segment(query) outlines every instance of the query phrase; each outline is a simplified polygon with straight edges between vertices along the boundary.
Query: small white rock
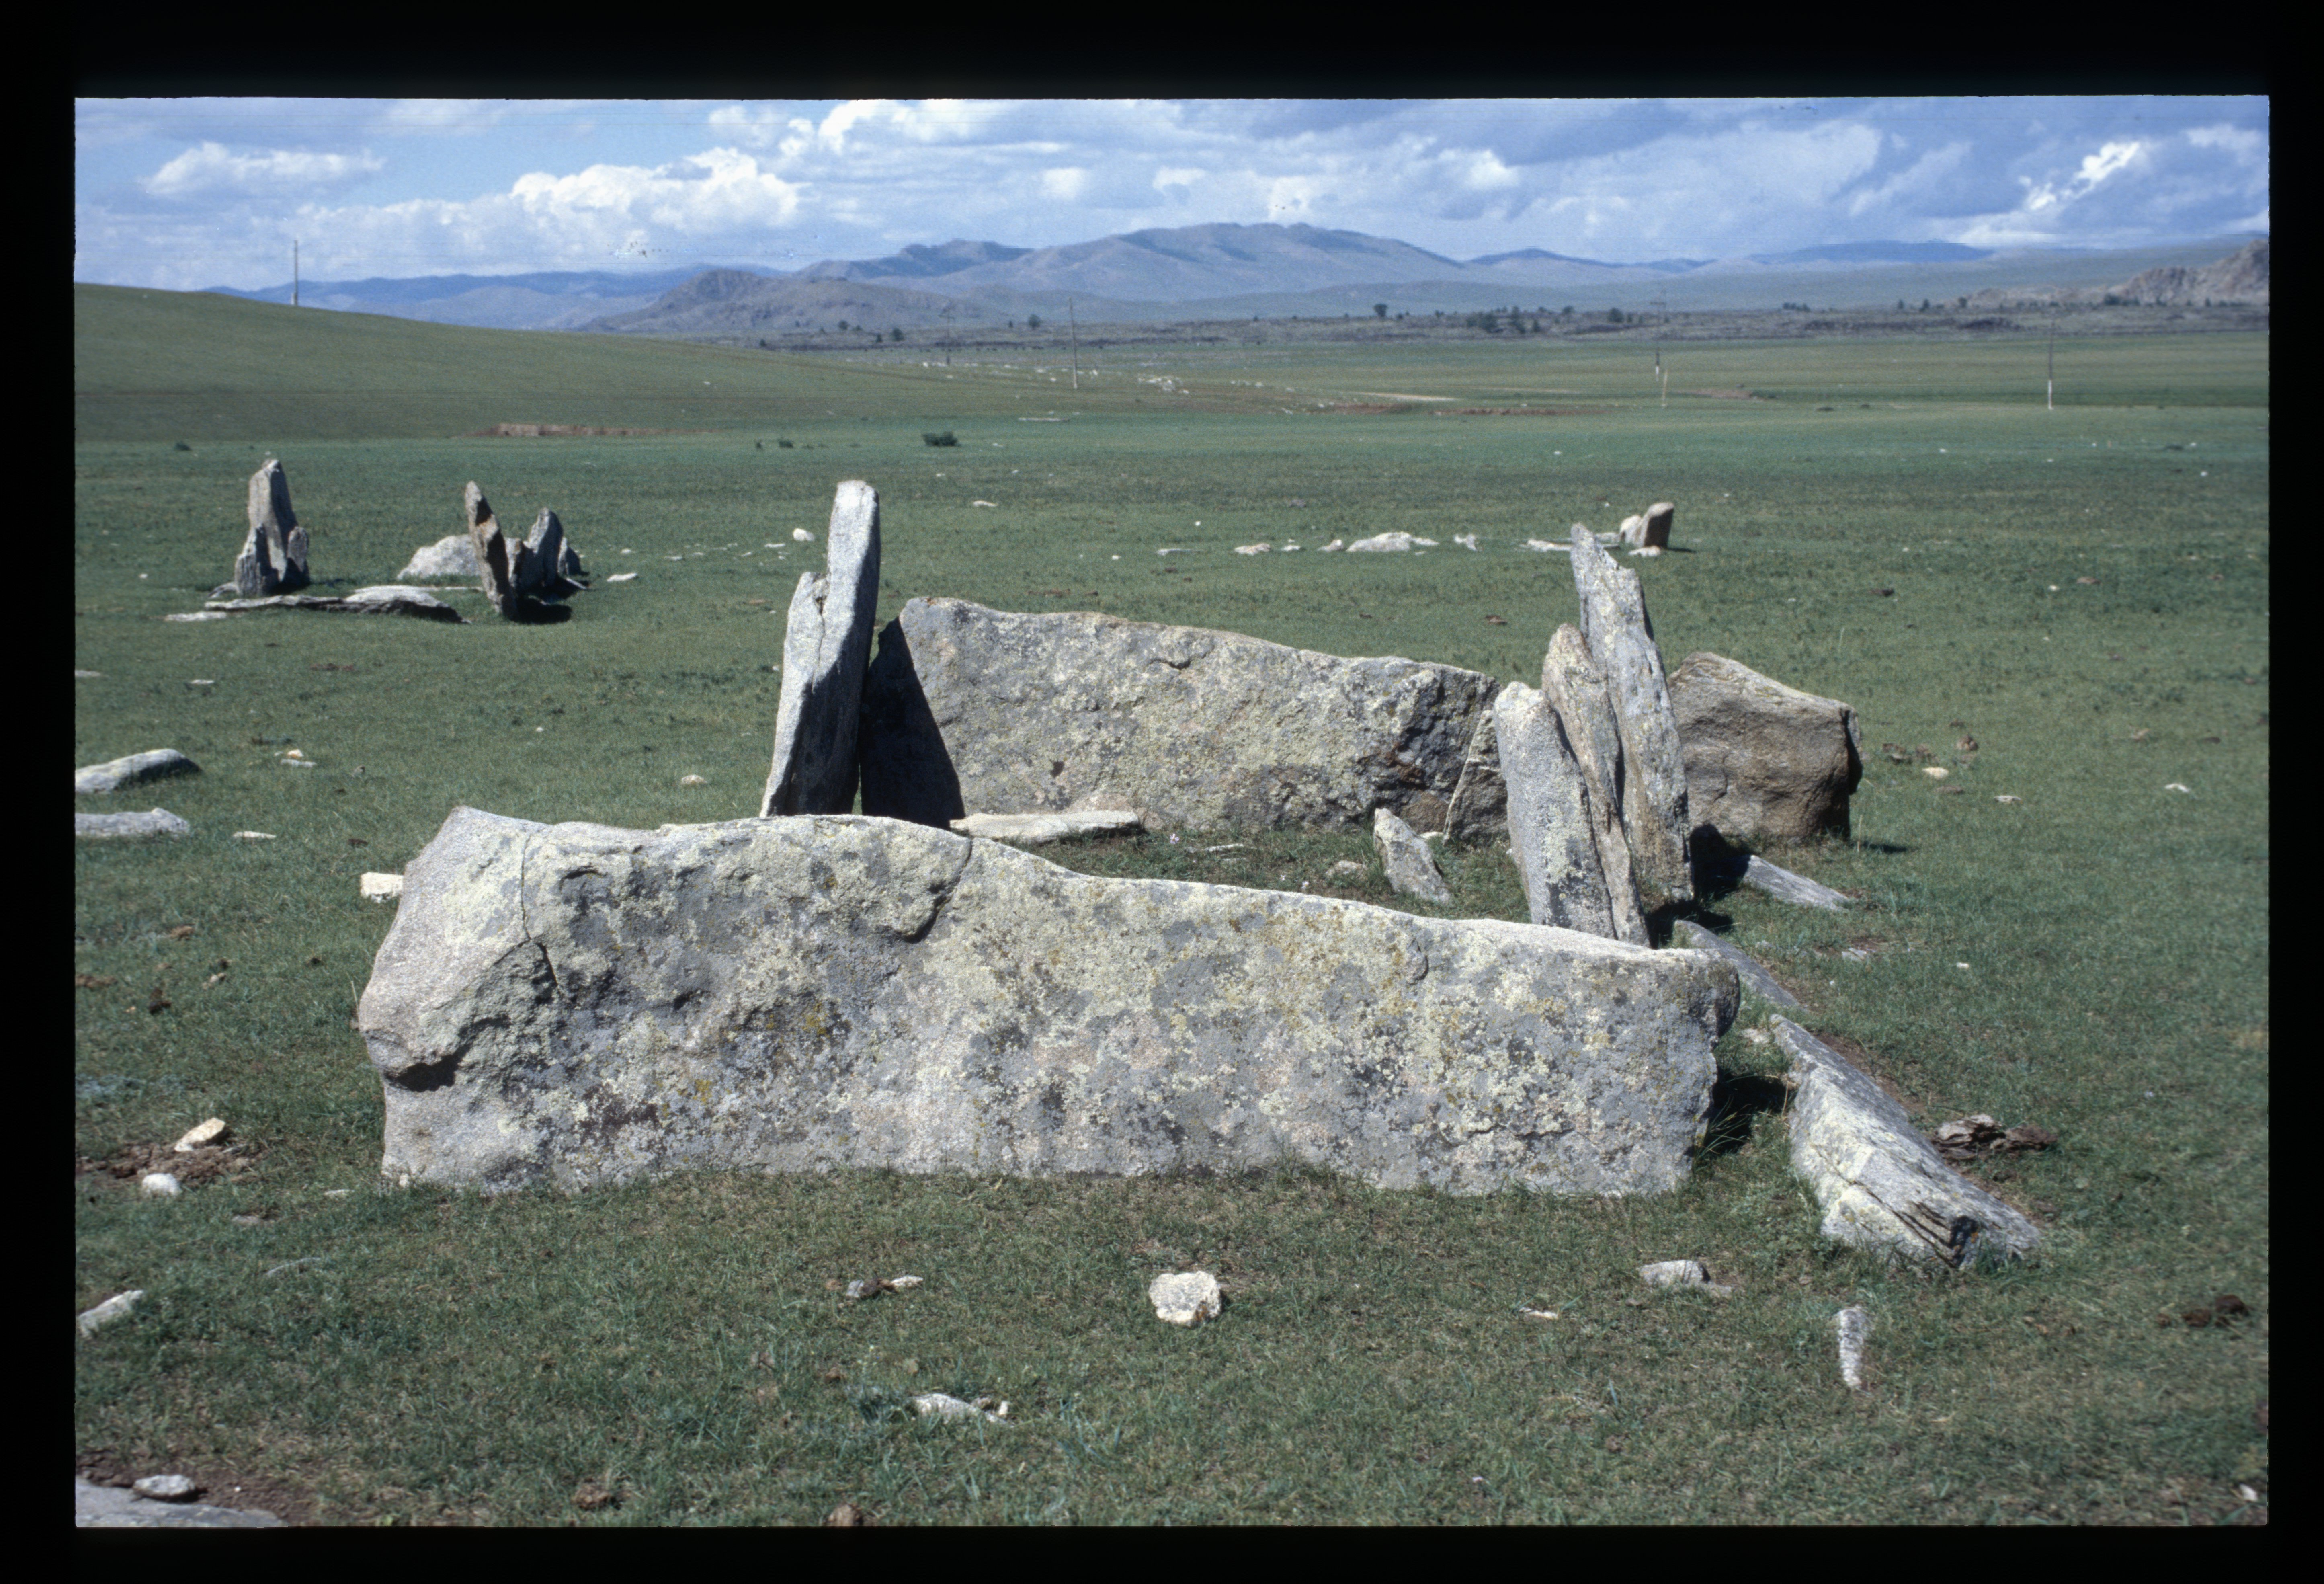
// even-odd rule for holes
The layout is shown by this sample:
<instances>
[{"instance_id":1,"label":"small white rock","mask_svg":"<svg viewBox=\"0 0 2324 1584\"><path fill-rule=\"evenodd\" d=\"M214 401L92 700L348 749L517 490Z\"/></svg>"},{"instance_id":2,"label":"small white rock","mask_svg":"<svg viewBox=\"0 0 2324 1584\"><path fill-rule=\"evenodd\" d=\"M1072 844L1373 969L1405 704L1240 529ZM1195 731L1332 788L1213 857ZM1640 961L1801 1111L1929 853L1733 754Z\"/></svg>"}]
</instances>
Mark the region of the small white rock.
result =
<instances>
[{"instance_id":1,"label":"small white rock","mask_svg":"<svg viewBox=\"0 0 2324 1584\"><path fill-rule=\"evenodd\" d=\"M1198 1272L1158 1274L1149 1285L1148 1296L1155 1307L1157 1317L1169 1323L1188 1327L1217 1315L1222 1306L1222 1292L1215 1277L1208 1272Z\"/></svg>"},{"instance_id":2,"label":"small white rock","mask_svg":"<svg viewBox=\"0 0 2324 1584\"><path fill-rule=\"evenodd\" d=\"M911 1406L922 1417L934 1416L945 1420L955 1420L980 1414L989 1422L1003 1424L1010 1404L1005 1402L995 1403L991 1398L980 1398L973 1404L945 1394L926 1394L911 1398Z\"/></svg>"},{"instance_id":3,"label":"small white rock","mask_svg":"<svg viewBox=\"0 0 2324 1584\"><path fill-rule=\"evenodd\" d=\"M1860 1306L1851 1306L1836 1314L1834 1322L1838 1330L1840 1368L1845 1385L1851 1390L1863 1390L1863 1365L1865 1343L1871 1330L1871 1318Z\"/></svg>"},{"instance_id":4,"label":"small white rock","mask_svg":"<svg viewBox=\"0 0 2324 1584\"><path fill-rule=\"evenodd\" d=\"M191 1128L175 1143L175 1153L189 1153L198 1148L224 1142L230 1130L222 1118L213 1116Z\"/></svg>"},{"instance_id":5,"label":"small white rock","mask_svg":"<svg viewBox=\"0 0 2324 1584\"><path fill-rule=\"evenodd\" d=\"M816 535L809 531L800 528L793 530L791 537L795 542L812 542L815 539Z\"/></svg>"},{"instance_id":6,"label":"small white rock","mask_svg":"<svg viewBox=\"0 0 2324 1584\"><path fill-rule=\"evenodd\" d=\"M360 894L365 899L375 902L386 902L399 899L403 887L403 875L367 872L359 876Z\"/></svg>"},{"instance_id":7,"label":"small white rock","mask_svg":"<svg viewBox=\"0 0 2324 1584\"><path fill-rule=\"evenodd\" d=\"M178 1177L167 1172L152 1172L145 1175L141 1181L142 1191L148 1197L176 1198L180 1193L180 1184Z\"/></svg>"},{"instance_id":8,"label":"small white rock","mask_svg":"<svg viewBox=\"0 0 2324 1584\"><path fill-rule=\"evenodd\" d=\"M1650 1287L1665 1287L1691 1284L1702 1284L1708 1281L1707 1272L1699 1261L1688 1259L1647 1264L1638 1268L1641 1277Z\"/></svg>"},{"instance_id":9,"label":"small white rock","mask_svg":"<svg viewBox=\"0 0 2324 1584\"><path fill-rule=\"evenodd\" d=\"M78 1327L81 1335L89 1336L101 1327L129 1317L137 1302L146 1295L143 1290L129 1290L109 1299L78 1315Z\"/></svg>"},{"instance_id":10,"label":"small white rock","mask_svg":"<svg viewBox=\"0 0 2324 1584\"><path fill-rule=\"evenodd\" d=\"M243 840L266 840L278 839L275 834L248 830L234 832L234 838Z\"/></svg>"},{"instance_id":11,"label":"small white rock","mask_svg":"<svg viewBox=\"0 0 2324 1584\"><path fill-rule=\"evenodd\" d=\"M1946 768L1939 766L1928 766L1923 768L1923 773L1931 779L1941 780L1949 777L1950 772Z\"/></svg>"},{"instance_id":12,"label":"small white rock","mask_svg":"<svg viewBox=\"0 0 2324 1584\"><path fill-rule=\"evenodd\" d=\"M166 1474L147 1477L135 1481L133 1487L138 1495L155 1500L170 1502L189 1501L196 1493L197 1487L191 1477L179 1474Z\"/></svg>"},{"instance_id":13,"label":"small white rock","mask_svg":"<svg viewBox=\"0 0 2324 1584\"><path fill-rule=\"evenodd\" d=\"M680 778L678 784L682 787L688 787L706 785L706 778L698 774L688 774Z\"/></svg>"},{"instance_id":14,"label":"small white rock","mask_svg":"<svg viewBox=\"0 0 2324 1584\"><path fill-rule=\"evenodd\" d=\"M610 575L605 580L610 583L623 582L634 579L639 575L634 572Z\"/></svg>"}]
</instances>

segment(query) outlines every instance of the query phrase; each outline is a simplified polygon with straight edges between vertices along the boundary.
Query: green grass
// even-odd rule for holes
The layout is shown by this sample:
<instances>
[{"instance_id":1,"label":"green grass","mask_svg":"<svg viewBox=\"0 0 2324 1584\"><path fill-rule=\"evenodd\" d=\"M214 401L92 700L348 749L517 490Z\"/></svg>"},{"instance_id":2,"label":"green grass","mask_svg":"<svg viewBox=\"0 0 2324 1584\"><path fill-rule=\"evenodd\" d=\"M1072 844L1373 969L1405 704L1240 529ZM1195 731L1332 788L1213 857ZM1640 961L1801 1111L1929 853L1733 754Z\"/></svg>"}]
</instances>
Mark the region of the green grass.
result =
<instances>
[{"instance_id":1,"label":"green grass","mask_svg":"<svg viewBox=\"0 0 2324 1584\"><path fill-rule=\"evenodd\" d=\"M1673 387L1744 384L1775 400L1658 399L1634 347L1542 367L1528 347L1194 349L1074 396L1028 364L934 370L438 327L78 287L75 616L76 764L175 746L205 773L78 808L167 806L195 827L171 844L78 844L75 971L115 981L76 993L76 1154L97 1160L220 1114L262 1153L248 1178L152 1202L100 1179L78 1200L75 1308L142 1286L139 1316L76 1345L76 1450L298 1491L333 1522L813 1522L846 1499L890 1522L2207 1522L2251 1517L2237 1484L2266 1496L2268 1362L2268 394L2264 341L2194 335L2076 347L2071 405L2042 410L2039 346L1814 343L1703 350ZM380 1083L347 1020L390 915L356 897L359 872L402 869L453 806L641 827L750 814L767 770L785 606L842 477L881 490L884 619L914 594L1214 625L1340 653L1405 653L1528 679L1574 598L1565 560L1514 547L1673 499L1682 553L1636 562L1667 661L1706 648L1857 707L1871 752L1851 841L1770 856L1865 900L1842 917L1731 893L1702 910L1802 996L1807 1025L1858 1047L1927 1125L1976 1110L2056 1130L2055 1149L1978 1170L2045 1227L2046 1255L2025 1268L1930 1282L1827 1246L1788 1163L1770 1049L1728 1035L1714 1145L1677 1195L1610 1202L1382 1193L1306 1172L1236 1181L692 1177L575 1197L376 1193ZM515 522L554 505L600 583L554 628L288 616L166 625L229 571L247 475L281 454L324 588L389 579L414 548L452 531L470 477ZM1117 839L1042 850L1070 866L1390 898L1365 837L1284 832ZM761 382L698 434L558 441L450 438L502 419L627 426L733 368ZM1446 854L1456 916L1524 916L1507 857L1488 847ZM1197 1264L1226 1284L1226 1313L1191 1333L1153 1320L1146 1281ZM1530 418L1318 412L1370 391L1602 410ZM912 1423L895 1405L925 1390L1008 1398L1010 1429ZM1872 1391L1840 1387L1829 1322L1850 1301L1874 1312ZM1738 1293L1646 1295L1637 1264L1693 1255ZM1323 541L1400 528L1441 541L1427 556L1316 556ZM2231 1329L2154 1323L2226 1292L2255 1311ZM855 1305L830 1284L907 1271L926 1286ZM132 396L131 345L180 394ZM1931 747L1953 792L1877 749ZM571 1502L584 1478L628 1494L585 1515ZM1194 391L1107 390L1139 372ZM1258 539L1309 551L1235 557Z\"/></svg>"}]
</instances>

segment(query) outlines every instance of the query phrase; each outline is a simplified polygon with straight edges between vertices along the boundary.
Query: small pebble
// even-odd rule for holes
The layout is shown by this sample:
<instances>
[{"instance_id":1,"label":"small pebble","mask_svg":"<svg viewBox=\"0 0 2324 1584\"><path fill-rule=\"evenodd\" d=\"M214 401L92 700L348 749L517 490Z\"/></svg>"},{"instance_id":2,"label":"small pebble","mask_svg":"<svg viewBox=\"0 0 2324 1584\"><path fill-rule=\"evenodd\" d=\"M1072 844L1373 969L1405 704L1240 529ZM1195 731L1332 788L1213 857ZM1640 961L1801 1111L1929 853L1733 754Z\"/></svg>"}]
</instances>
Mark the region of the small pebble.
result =
<instances>
[{"instance_id":1,"label":"small pebble","mask_svg":"<svg viewBox=\"0 0 2324 1584\"><path fill-rule=\"evenodd\" d=\"M134 1482L133 1488L141 1496L159 1501L180 1502L190 1500L198 1489L194 1481L185 1475L165 1474L146 1477Z\"/></svg>"}]
</instances>

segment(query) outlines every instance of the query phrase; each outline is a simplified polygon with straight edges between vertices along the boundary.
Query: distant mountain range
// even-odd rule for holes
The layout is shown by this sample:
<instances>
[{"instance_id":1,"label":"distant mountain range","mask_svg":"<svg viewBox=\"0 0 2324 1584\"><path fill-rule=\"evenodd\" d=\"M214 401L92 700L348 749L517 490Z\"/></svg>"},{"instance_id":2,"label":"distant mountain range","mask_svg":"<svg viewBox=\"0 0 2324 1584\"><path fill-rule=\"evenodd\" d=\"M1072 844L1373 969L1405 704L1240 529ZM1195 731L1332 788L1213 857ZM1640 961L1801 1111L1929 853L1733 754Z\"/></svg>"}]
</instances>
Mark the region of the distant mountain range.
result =
<instances>
[{"instance_id":1,"label":"distant mountain range","mask_svg":"<svg viewBox=\"0 0 2324 1584\"><path fill-rule=\"evenodd\" d=\"M990 325L1073 311L1084 321L1367 315L1382 301L1395 312L1465 311L1500 306L1643 307L1659 301L1674 310L1770 306L1794 297L1831 305L2015 292L2020 298L2104 292L2138 271L2198 272L2237 239L2105 254L2056 250L2005 254L1949 243L1862 242L1723 259L1677 257L1619 264L1527 248L1460 262L1396 240L1314 226L1220 224L1139 231L1042 249L968 240L910 246L881 259L822 261L791 273L749 264L632 273L593 272L304 283L301 304L468 325L732 338L852 325L875 328ZM290 301L289 284L255 292L214 289L257 301Z\"/></svg>"}]
</instances>

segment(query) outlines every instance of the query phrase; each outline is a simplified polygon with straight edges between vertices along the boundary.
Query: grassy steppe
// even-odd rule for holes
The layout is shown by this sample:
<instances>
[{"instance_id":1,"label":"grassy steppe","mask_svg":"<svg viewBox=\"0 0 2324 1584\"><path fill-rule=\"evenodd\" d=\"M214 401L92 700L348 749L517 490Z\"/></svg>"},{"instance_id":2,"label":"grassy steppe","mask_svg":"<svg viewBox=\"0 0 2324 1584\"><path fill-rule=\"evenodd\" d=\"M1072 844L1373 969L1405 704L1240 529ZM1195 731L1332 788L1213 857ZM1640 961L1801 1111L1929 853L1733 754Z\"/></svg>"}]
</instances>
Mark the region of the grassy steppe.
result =
<instances>
[{"instance_id":1,"label":"grassy steppe","mask_svg":"<svg viewBox=\"0 0 2324 1584\"><path fill-rule=\"evenodd\" d=\"M1789 343L1674 353L1668 407L1637 347L1216 348L1106 367L1078 394L1031 360L936 368L439 327L77 287L76 666L75 764L175 746L205 773L77 807L170 807L195 833L169 844L78 844L74 908L76 990L76 1156L99 1161L223 1115L259 1156L247 1176L151 1202L98 1173L78 1198L75 1309L139 1286L138 1317L76 1344L76 1450L136 1474L179 1468L333 1522L813 1522L846 1499L889 1521L2204 1522L2264 1516L2268 1481L2268 391L2264 340L2190 336L2061 347L2060 411L2043 410L2041 344ZM2053 1150L1977 1169L2048 1230L2045 1258L2004 1274L1926 1282L1827 1246L1788 1168L1775 1062L1738 1029L1721 1045L1723 1116L1687 1190L1664 1200L1600 1202L1379 1193L1306 1172L1241 1182L692 1178L576 1197L376 1194L380 1087L347 1019L390 915L355 897L359 872L401 869L454 806L641 826L748 815L766 771L786 603L843 477L881 490L884 619L917 593L1219 626L1339 653L1406 653L1529 679L1574 599L1565 559L1518 546L1673 499L1681 551L1638 567L1666 659L1708 648L1858 709L1868 737L1933 760L1869 759L1852 840L1771 857L1864 899L1842 918L1737 894L1706 899L1702 916L1756 952L1931 1125L1971 1111L2055 1129ZM515 522L554 505L600 583L554 628L286 616L171 625L231 568L249 471L280 454L325 588L388 580L414 549L452 530L470 477ZM1084 870L1299 886L1394 904L1363 838L1278 833L1043 849ZM1157 1325L1141 1296L1153 1274L1199 1264L1221 1275L1230 1308L1193 1333ZM1488 847L1446 856L1459 916L1524 916L1507 856ZM927 1389L1008 1397L1012 1428L908 1423L895 1405ZM1839 1385L1830 1317L1851 1301L1874 1312L1872 1390ZM652 439L459 440L503 420L701 430ZM1647 1296L1635 1266L1693 1255L1736 1297ZM1402 528L1442 542L1425 556L1316 556L1322 542ZM2157 1322L2228 1292L2255 1312L2230 1329ZM833 1285L908 1270L926 1286L860 1305ZM624 1497L580 1512L584 1479Z\"/></svg>"}]
</instances>

